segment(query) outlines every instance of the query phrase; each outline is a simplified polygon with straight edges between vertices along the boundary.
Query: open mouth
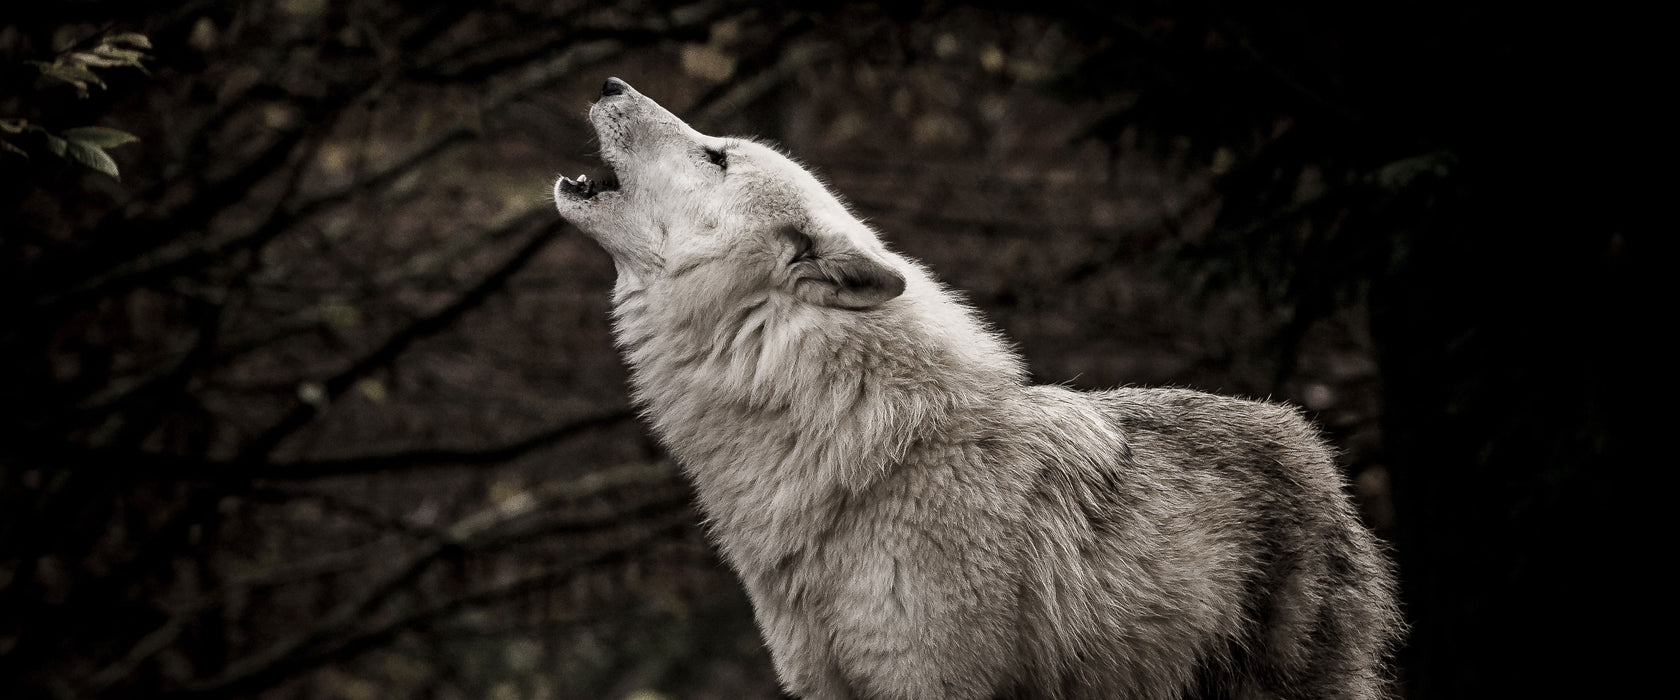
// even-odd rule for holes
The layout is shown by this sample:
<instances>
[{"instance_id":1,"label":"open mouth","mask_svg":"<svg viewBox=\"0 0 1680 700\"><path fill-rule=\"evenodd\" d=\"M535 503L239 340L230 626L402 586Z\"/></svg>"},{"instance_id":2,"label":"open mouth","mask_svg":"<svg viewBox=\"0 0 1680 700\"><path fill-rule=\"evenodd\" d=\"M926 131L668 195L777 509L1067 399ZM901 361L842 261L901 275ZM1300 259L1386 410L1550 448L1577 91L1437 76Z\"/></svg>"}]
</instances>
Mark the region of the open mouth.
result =
<instances>
[{"instance_id":1,"label":"open mouth","mask_svg":"<svg viewBox=\"0 0 1680 700\"><path fill-rule=\"evenodd\" d=\"M607 177L599 179L591 179L585 174L580 174L575 180L568 177L561 177L558 189L583 199L591 199L602 192L617 191L621 186L615 173L610 173Z\"/></svg>"}]
</instances>

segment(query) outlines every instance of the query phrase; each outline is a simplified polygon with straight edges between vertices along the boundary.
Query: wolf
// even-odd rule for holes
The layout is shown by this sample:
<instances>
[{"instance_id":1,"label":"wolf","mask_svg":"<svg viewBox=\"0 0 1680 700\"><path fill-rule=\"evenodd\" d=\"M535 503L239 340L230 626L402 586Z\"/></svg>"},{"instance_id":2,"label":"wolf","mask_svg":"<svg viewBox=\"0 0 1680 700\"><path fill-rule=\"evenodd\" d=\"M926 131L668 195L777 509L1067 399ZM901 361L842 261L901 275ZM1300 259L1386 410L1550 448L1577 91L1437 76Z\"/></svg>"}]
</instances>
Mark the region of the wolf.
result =
<instances>
[{"instance_id":1,"label":"wolf","mask_svg":"<svg viewBox=\"0 0 1680 700\"><path fill-rule=\"evenodd\" d=\"M706 136L615 77L588 111L610 177L560 177L553 192L560 215L606 248L615 266L613 330L643 416L692 481L712 540L743 583L784 689L803 699L1379 698L1392 692L1384 658L1402 631L1388 555L1356 515L1330 450L1311 425L1291 407L1178 389L1124 388L1090 393L1028 383L1022 363L1005 341L921 265L891 250L812 174L775 148L753 140Z\"/></svg>"}]
</instances>

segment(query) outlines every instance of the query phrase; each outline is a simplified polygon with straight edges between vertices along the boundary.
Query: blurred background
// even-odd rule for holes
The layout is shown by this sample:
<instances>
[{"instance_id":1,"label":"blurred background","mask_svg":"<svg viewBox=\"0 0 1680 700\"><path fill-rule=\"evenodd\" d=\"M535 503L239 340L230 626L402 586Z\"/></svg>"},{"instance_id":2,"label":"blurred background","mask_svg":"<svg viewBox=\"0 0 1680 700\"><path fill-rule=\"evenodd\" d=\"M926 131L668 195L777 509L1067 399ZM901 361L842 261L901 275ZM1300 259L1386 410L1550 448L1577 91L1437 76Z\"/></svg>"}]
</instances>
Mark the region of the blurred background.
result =
<instances>
[{"instance_id":1,"label":"blurred background","mask_svg":"<svg viewBox=\"0 0 1680 700\"><path fill-rule=\"evenodd\" d=\"M1300 404L1333 440L1367 522L1395 547L1412 634L1397 660L1404 697L1567 697L1629 685L1659 645L1626 632L1637 625L1661 636L1658 551L1632 547L1653 483L1635 473L1636 380L1653 380L1655 266L1640 213L1657 197L1649 168L1667 165L1655 136L1655 23L1601 5L1570 16L1476 2L1231 4L1199 2L770 5L726 0L673 4L503 0L482 3L322 0L10 3L0 22L0 698L775 698L777 686L742 592L706 542L689 488L633 416L605 314L613 274L607 255L557 219L548 193L558 174L602 173L584 114L607 76L620 76L706 132L771 138L818 172L898 249L924 261L1018 344L1037 380L1086 387L1163 383Z\"/></svg>"}]
</instances>

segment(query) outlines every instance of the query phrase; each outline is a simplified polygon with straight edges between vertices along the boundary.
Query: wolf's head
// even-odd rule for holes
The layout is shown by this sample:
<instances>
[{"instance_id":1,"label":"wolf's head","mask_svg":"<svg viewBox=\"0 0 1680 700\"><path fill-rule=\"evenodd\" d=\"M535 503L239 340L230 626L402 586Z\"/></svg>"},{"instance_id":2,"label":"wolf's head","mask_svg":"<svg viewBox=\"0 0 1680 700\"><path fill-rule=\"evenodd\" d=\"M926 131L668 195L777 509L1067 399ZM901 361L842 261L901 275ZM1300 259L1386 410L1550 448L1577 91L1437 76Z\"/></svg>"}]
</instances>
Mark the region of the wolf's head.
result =
<instances>
[{"instance_id":1,"label":"wolf's head","mask_svg":"<svg viewBox=\"0 0 1680 700\"><path fill-rule=\"evenodd\" d=\"M965 305L918 264L885 248L877 237L811 174L774 148L749 140L705 136L619 79L608 79L590 113L610 178L558 180L553 195L562 216L601 244L615 260L614 336L629 369L636 396L665 445L698 475L706 493L753 493L726 485L730 479L755 479L783 463L861 488L932 424L986 402L997 388L1018 386L1025 375L1018 358Z\"/></svg>"},{"instance_id":2,"label":"wolf's head","mask_svg":"<svg viewBox=\"0 0 1680 700\"><path fill-rule=\"evenodd\" d=\"M608 79L588 116L599 137L601 158L612 172L607 179L559 178L553 192L560 214L600 243L615 258L620 293L643 291L661 297L697 295L714 303L736 301L745 295L778 294L803 303L842 309L870 309L902 295L906 280L873 232L858 220L811 174L774 148L749 140L703 135L618 78Z\"/></svg>"}]
</instances>

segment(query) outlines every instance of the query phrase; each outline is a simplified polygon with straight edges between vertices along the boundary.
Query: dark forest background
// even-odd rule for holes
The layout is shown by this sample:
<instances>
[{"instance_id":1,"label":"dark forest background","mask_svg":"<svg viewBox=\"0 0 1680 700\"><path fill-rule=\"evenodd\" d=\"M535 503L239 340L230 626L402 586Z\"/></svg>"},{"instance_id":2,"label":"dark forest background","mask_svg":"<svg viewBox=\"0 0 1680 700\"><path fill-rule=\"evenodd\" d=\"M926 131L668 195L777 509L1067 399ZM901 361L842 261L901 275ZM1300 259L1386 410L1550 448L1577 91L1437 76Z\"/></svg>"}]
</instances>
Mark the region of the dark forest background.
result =
<instances>
[{"instance_id":1,"label":"dark forest background","mask_svg":"<svg viewBox=\"0 0 1680 700\"><path fill-rule=\"evenodd\" d=\"M605 77L618 75L708 132L770 137L815 169L899 249L925 261L1018 343L1038 380L1087 387L1165 383L1303 405L1336 444L1368 522L1395 547L1412 634L1397 661L1405 698L1612 696L1648 674L1671 636L1662 550L1634 545L1661 494L1633 443L1654 428L1654 370L1657 281L1646 218L1672 154L1658 134L1658 22L1602 4L1569 13L1475 2L1230 4L1198 2L820 5L792 8L723 0L675 4L515 1L442 4L377 0L11 3L0 15L0 653L0 697L543 698L775 698L774 677L739 588L706 544L687 486L633 417L605 318L612 273L607 256L558 220L548 196L556 175L600 172L584 115Z\"/></svg>"}]
</instances>

